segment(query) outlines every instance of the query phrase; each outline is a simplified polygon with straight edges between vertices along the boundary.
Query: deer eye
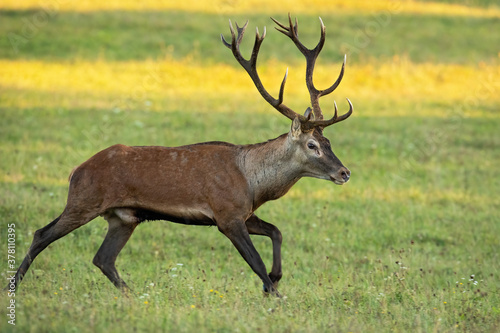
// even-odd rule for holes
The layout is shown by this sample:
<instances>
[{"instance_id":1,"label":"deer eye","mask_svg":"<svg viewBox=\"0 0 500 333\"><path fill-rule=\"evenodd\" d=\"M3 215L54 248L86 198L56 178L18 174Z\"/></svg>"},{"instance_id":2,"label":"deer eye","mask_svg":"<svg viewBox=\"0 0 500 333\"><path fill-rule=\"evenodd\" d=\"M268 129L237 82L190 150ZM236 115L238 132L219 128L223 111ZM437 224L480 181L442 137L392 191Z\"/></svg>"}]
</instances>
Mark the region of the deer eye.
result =
<instances>
[{"instance_id":1,"label":"deer eye","mask_svg":"<svg viewBox=\"0 0 500 333\"><path fill-rule=\"evenodd\" d=\"M307 146L309 149L316 149L316 146L312 143L308 143Z\"/></svg>"}]
</instances>

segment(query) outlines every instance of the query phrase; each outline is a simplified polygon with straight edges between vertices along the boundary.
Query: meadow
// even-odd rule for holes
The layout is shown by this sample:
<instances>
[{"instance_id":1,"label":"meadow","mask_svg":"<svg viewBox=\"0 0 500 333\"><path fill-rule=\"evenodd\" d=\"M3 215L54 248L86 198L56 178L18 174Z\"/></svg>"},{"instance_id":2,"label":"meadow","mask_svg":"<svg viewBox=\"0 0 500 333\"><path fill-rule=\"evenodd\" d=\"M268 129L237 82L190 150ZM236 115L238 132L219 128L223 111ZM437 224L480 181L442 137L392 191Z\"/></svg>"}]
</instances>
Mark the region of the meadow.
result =
<instances>
[{"instance_id":1,"label":"meadow","mask_svg":"<svg viewBox=\"0 0 500 333\"><path fill-rule=\"evenodd\" d=\"M0 332L495 332L500 330L500 168L500 8L492 1L361 1L313 0L297 3L293 1L144 1L22 1L7 1L0 5L0 241L1 278L8 281L8 225L15 224L15 265L20 265L35 232L58 216L64 208L71 169L111 144L174 146L214 140L243 144L269 140L289 130L290 122L263 101L247 75L220 41L220 34L229 37L228 18L241 24L250 19L242 51L249 55L256 28L267 26L267 36L260 50L258 69L267 91L276 95L285 70L289 70L284 102L299 113L306 109L309 100L304 82L305 60L290 40L274 30L270 15L284 22L289 11L299 19L300 38L310 47L319 40L319 15L327 27L327 37L314 77L317 86L326 87L336 79L345 53L348 65L342 83L333 94L320 100L325 116L331 115L335 99L341 111L347 110L346 96L354 103L354 114L347 120L324 130L336 154L353 174L344 187L316 179L303 179L282 199L265 204L256 214L279 227L283 235L283 276L279 289L284 298L263 296L261 282L217 228L194 227L165 222L142 223L117 259L117 268L134 293L122 295L91 262L106 233L108 224L100 217L51 245L37 258L15 295L15 326L8 323L10 296L2 292ZM273 251L268 238L252 237L269 270Z\"/></svg>"}]
</instances>

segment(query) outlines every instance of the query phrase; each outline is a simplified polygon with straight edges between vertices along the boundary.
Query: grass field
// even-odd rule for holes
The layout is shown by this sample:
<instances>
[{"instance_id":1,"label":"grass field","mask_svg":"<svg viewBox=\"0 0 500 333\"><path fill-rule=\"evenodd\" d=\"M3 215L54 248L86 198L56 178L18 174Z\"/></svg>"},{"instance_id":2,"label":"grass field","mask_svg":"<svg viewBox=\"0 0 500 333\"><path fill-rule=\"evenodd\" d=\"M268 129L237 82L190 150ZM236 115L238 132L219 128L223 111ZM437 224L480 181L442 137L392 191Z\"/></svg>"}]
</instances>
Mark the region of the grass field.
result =
<instances>
[{"instance_id":1,"label":"grass field","mask_svg":"<svg viewBox=\"0 0 500 333\"><path fill-rule=\"evenodd\" d=\"M327 40L314 76L318 87L327 86L337 77L344 53L349 54L345 78L335 93L321 100L324 113L331 114L335 98L341 109L347 110L346 96L355 104L353 117L324 131L337 155L352 172L351 182L341 187L315 179L302 179L283 199L265 204L257 213L261 218L277 225L283 233L283 277L280 287L283 299L262 296L261 282L217 228L192 227L163 222L142 223L117 260L117 268L134 291L128 297L121 294L91 262L106 233L107 224L101 217L51 245L37 258L15 296L15 327L7 322L11 297L2 292L0 332L495 332L500 330L500 168L500 8L492 1L310 1L296 4L291 1L185 1L83 1L78 3L53 1L3 1L0 7L0 205L1 278L8 278L8 225L15 224L15 262L19 265L31 242L34 232L56 218L65 206L69 171L98 151L112 144L173 146L217 139L242 144L269 140L289 130L290 122L264 102L247 76L220 41L219 33L229 36L228 19L241 23L251 20L243 48L249 55L255 26L267 26L267 37L261 48L259 71L268 90L276 95L283 73L290 68L284 103L301 112L309 102L303 78L305 67L302 56L288 39L274 30L269 15L285 21L288 11L299 18L301 37L308 46L318 42L320 15L327 28ZM254 243L270 269L271 241L255 236Z\"/></svg>"}]
</instances>

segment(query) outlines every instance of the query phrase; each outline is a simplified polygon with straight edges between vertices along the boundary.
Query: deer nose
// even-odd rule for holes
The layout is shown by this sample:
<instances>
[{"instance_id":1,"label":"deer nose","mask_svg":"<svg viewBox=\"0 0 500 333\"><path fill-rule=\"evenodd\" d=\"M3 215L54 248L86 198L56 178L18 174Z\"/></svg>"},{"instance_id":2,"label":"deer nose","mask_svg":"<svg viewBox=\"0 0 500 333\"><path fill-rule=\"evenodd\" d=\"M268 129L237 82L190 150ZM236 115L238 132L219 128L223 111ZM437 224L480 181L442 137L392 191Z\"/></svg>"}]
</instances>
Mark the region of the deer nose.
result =
<instances>
[{"instance_id":1,"label":"deer nose","mask_svg":"<svg viewBox=\"0 0 500 333\"><path fill-rule=\"evenodd\" d=\"M351 172L347 168L343 168L340 173L341 177L344 181L345 182L347 182L349 180Z\"/></svg>"}]
</instances>

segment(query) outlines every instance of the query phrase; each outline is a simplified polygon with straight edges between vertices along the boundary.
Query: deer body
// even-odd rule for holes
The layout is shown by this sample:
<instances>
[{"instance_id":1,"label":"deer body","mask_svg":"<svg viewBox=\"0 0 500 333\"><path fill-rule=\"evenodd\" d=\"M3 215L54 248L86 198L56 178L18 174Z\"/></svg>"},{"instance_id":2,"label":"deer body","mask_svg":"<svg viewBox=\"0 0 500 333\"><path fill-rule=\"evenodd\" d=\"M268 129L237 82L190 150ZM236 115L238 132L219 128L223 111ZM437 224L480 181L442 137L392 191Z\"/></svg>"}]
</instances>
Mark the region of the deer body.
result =
<instances>
[{"instance_id":1,"label":"deer body","mask_svg":"<svg viewBox=\"0 0 500 333\"><path fill-rule=\"evenodd\" d=\"M51 243L99 216L105 217L109 224L108 232L93 261L118 288L128 289L127 285L120 277L115 267L116 258L137 226L145 220L163 220L192 225L214 225L228 238L257 275L262 279L265 291L279 295L276 288L282 275L281 260L281 233L277 227L258 218L254 212L265 202L280 198L302 177L313 177L328 180L340 185L349 180L350 172L333 153L329 141L323 135L323 128L347 118L352 112L352 103L347 114L337 118L337 109L335 104L335 117L324 121L318 102L320 96L331 92L339 84L344 69L334 85L325 91L316 90L312 82L312 70L315 58L322 47L317 47L313 50L301 49L307 58L306 82L311 94L313 110L308 109L303 117L281 103L286 75L281 87L279 100L275 100L265 91L255 70L255 65L258 49L264 37L257 36L251 60L247 62L239 53L239 44L246 26L238 29L237 40L231 25L232 45L223 40L250 75L262 96L281 113L292 120L290 131L272 140L258 144L238 145L222 142L209 142L178 147L162 147L154 146L134 147L114 145L98 153L72 171L67 202L61 215L46 226L36 231L33 241L27 254L16 274L14 283L8 288L15 289L29 268L35 257ZM273 265L269 275L261 258L251 241L249 234L263 235L271 238L273 246ZM297 45L296 29L289 18L290 28L277 23ZM324 25L319 46L324 41Z\"/></svg>"},{"instance_id":2,"label":"deer body","mask_svg":"<svg viewBox=\"0 0 500 333\"><path fill-rule=\"evenodd\" d=\"M235 207L234 197L241 199L237 206L245 220L264 203L282 197L302 177L308 172L304 163L297 163L290 133L263 143L247 145L235 145L224 142L210 142L178 147L147 146L143 147L130 147L118 144L99 152L74 170L70 177L68 204L75 206L83 206L83 202L99 216L110 210L118 208L133 208L138 210L137 219L140 223L148 217L160 216L169 217L164 219L187 224L206 225L216 225L216 213L232 208L231 213L235 213L234 207L223 207L229 203Z\"/></svg>"},{"instance_id":3,"label":"deer body","mask_svg":"<svg viewBox=\"0 0 500 333\"><path fill-rule=\"evenodd\" d=\"M236 167L236 146L223 143L208 143L174 148L153 146L141 147L131 147L120 145L115 145L100 152L78 167L71 176L69 197L92 202L96 213L100 215L117 208L132 208L137 210L137 223L154 215L171 217L167 219L188 224L215 225L215 216L213 206L219 202L211 202L210 198L217 198L214 193L233 195L238 191L237 197L241 197L241 192L246 193L247 185L243 176ZM102 169L111 171L105 174L99 173ZM81 194L85 191L89 194L85 197ZM247 211L252 208L248 204ZM71 195L78 192L78 196ZM231 183L237 185L232 187Z\"/></svg>"}]
</instances>

